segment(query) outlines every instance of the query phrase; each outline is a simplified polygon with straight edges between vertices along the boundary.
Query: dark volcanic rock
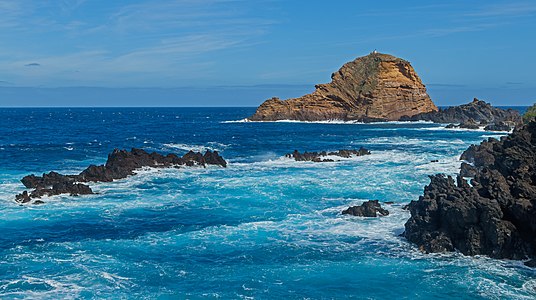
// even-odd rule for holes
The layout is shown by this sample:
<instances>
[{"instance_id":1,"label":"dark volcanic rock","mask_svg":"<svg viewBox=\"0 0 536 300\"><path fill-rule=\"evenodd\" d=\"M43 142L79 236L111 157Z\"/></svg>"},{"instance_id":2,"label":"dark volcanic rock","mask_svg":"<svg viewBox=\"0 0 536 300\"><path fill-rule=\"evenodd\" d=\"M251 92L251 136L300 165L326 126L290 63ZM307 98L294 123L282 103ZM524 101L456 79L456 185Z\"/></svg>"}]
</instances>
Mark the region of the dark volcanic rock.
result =
<instances>
[{"instance_id":1,"label":"dark volcanic rock","mask_svg":"<svg viewBox=\"0 0 536 300\"><path fill-rule=\"evenodd\" d=\"M30 194L26 191L16 196L16 201L22 203L28 203L34 198L63 194L77 195L94 194L89 186L80 182L110 182L116 179L120 179L135 174L135 170L145 167L167 167L184 165L191 166L198 165L202 166L211 165L219 165L226 168L227 163L217 152L207 151L204 155L198 152L190 151L181 158L174 154L169 154L164 156L155 152L149 153L141 149L134 148L130 151L115 149L108 157L106 164L98 166L91 165L78 175L63 175L56 172L51 172L41 176L29 175L24 177L21 181L25 187L35 189Z\"/></svg>"},{"instance_id":2,"label":"dark volcanic rock","mask_svg":"<svg viewBox=\"0 0 536 300\"><path fill-rule=\"evenodd\" d=\"M512 129L511 126L503 122L497 122L499 123L491 124L487 125L484 129L484 130L489 131L509 131Z\"/></svg>"},{"instance_id":3,"label":"dark volcanic rock","mask_svg":"<svg viewBox=\"0 0 536 300\"><path fill-rule=\"evenodd\" d=\"M342 212L342 214L349 214L354 216L367 217L377 217L378 215L385 216L389 215L389 211L381 207L378 200L370 200L363 203L363 205L350 207Z\"/></svg>"},{"instance_id":4,"label":"dark volcanic rock","mask_svg":"<svg viewBox=\"0 0 536 300\"><path fill-rule=\"evenodd\" d=\"M460 176L465 177L473 177L476 175L477 171L477 169L473 166L472 165L465 162L462 162L460 170Z\"/></svg>"},{"instance_id":5,"label":"dark volcanic rock","mask_svg":"<svg viewBox=\"0 0 536 300\"><path fill-rule=\"evenodd\" d=\"M297 150L293 150L295 152L284 155L289 158L293 158L297 161L301 161L324 162L333 162L333 159L325 158L321 158L323 157L332 156L336 156L344 158L349 158L353 156L357 156L370 155L370 151L362 147L357 150L341 150L334 152L328 152L324 151L320 152L307 152L301 153Z\"/></svg>"},{"instance_id":6,"label":"dark volcanic rock","mask_svg":"<svg viewBox=\"0 0 536 300\"><path fill-rule=\"evenodd\" d=\"M500 140L490 139L477 146L473 145L463 153L462 158L473 165L462 173L455 179L441 175L431 176L431 181L418 201L412 201L409 206L411 217L405 225L404 236L427 252L438 252L458 250L467 255L487 255L494 258L523 259L536 257L536 122L532 122L524 126L519 127L510 135ZM474 175L470 185L462 177L470 172Z\"/></svg>"},{"instance_id":7,"label":"dark volcanic rock","mask_svg":"<svg viewBox=\"0 0 536 300\"><path fill-rule=\"evenodd\" d=\"M204 159L207 164L215 165L219 165L223 167L226 167L227 163L219 154L218 151L214 151L212 152L207 150L204 156Z\"/></svg>"},{"instance_id":8,"label":"dark volcanic rock","mask_svg":"<svg viewBox=\"0 0 536 300\"><path fill-rule=\"evenodd\" d=\"M517 111L511 109L505 110L491 106L490 104L475 98L473 102L459 106L455 106L440 110L436 112L430 112L418 114L410 117L404 116L399 120L406 121L420 121L418 120L431 121L437 123L456 123L467 124L473 121L477 124L497 124L502 122L510 126L514 126L521 123L522 119L520 115ZM453 128L454 125L449 125L449 128ZM475 124L469 125L474 128Z\"/></svg>"},{"instance_id":9,"label":"dark volcanic rock","mask_svg":"<svg viewBox=\"0 0 536 300\"><path fill-rule=\"evenodd\" d=\"M470 119L465 122L461 123L458 127L460 128L469 129L479 129L480 127L478 123L474 120L472 119Z\"/></svg>"}]
</instances>

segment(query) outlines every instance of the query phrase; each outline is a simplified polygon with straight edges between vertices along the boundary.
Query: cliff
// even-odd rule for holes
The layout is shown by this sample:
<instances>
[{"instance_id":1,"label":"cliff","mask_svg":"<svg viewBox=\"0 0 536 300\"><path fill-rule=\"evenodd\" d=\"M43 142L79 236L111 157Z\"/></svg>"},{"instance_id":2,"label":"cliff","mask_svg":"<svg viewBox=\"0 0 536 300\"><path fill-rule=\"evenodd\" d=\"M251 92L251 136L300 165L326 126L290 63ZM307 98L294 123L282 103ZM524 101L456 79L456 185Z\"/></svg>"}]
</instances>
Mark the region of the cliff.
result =
<instances>
[{"instance_id":1,"label":"cliff","mask_svg":"<svg viewBox=\"0 0 536 300\"><path fill-rule=\"evenodd\" d=\"M439 174L431 177L431 181L418 201L412 201L409 206L411 216L405 225L404 236L427 252L441 252L458 250L467 255L486 255L496 258L521 259L536 258L536 121L523 126L516 128L512 134L500 140L492 139L482 142L479 146L474 145L464 152L461 158L469 162L462 166L462 175L458 175L455 182L453 178ZM469 184L462 176L474 176Z\"/></svg>"},{"instance_id":2,"label":"cliff","mask_svg":"<svg viewBox=\"0 0 536 300\"><path fill-rule=\"evenodd\" d=\"M411 116L422 113L438 111L428 95L424 85L409 62L393 56L374 52L366 56L358 58L345 64L336 72L332 74L330 83L316 85L316 90L312 93L304 96L283 101L278 98L269 99L259 106L255 114L248 119L254 121L269 121L289 119L293 120L312 121L337 119L342 120L377 121L386 120L398 120L403 116Z\"/></svg>"}]
</instances>

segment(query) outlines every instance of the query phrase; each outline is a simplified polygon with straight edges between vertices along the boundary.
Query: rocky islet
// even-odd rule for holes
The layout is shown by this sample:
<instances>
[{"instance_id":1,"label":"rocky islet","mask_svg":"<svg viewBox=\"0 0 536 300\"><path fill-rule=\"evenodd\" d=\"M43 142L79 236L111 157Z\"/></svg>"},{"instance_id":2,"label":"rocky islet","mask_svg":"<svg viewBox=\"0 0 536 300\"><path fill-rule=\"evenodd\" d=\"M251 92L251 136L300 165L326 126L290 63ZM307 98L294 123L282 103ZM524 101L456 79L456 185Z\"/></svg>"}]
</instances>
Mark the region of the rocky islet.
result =
<instances>
[{"instance_id":1,"label":"rocky islet","mask_svg":"<svg viewBox=\"0 0 536 300\"><path fill-rule=\"evenodd\" d=\"M330 83L316 85L313 93L297 98L282 101L278 98L273 98L266 101L258 108L254 115L247 119L253 121L297 120L306 121L337 120L354 120L366 122L399 120L403 116L411 116L422 113L433 112L438 110L427 93L425 86L409 62L391 55L374 52L343 65L338 71L332 74Z\"/></svg>"},{"instance_id":2,"label":"rocky islet","mask_svg":"<svg viewBox=\"0 0 536 300\"><path fill-rule=\"evenodd\" d=\"M149 153L142 149L133 148L131 151L116 149L108 155L108 159L104 165L91 165L77 175L63 175L53 171L40 176L32 175L26 176L20 180L26 188L35 189L31 192L25 191L15 197L16 201L20 203L28 203L35 199L45 196L50 196L64 194L69 194L73 196L92 194L94 193L90 186L84 183L93 182L110 182L117 179L121 179L135 174L135 170L145 167L161 168L168 167L195 166L218 165L222 167L226 167L227 163L217 152L208 150L204 153L190 151L181 157L174 154L163 155L155 152ZM39 200L33 203L40 204L43 202Z\"/></svg>"},{"instance_id":3,"label":"rocky islet","mask_svg":"<svg viewBox=\"0 0 536 300\"><path fill-rule=\"evenodd\" d=\"M327 157L333 157L348 158L362 156L371 154L371 152L365 148L361 147L361 148L357 150L353 149L348 149L350 150L345 149L336 151L329 152L325 151L317 152L309 152L305 151L304 153L300 153L298 150L294 150L294 152L286 154L285 157L294 159L296 161L301 161L324 162L334 162L335 159Z\"/></svg>"}]
</instances>

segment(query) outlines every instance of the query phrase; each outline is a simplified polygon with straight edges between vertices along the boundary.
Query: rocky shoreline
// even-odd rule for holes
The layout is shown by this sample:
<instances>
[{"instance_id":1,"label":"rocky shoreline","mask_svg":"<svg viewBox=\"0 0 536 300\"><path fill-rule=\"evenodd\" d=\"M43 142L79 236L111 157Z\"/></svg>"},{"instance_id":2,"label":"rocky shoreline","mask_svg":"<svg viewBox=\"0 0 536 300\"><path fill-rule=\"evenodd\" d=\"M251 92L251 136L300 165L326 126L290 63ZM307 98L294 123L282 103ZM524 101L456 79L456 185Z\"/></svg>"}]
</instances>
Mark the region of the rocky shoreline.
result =
<instances>
[{"instance_id":1,"label":"rocky shoreline","mask_svg":"<svg viewBox=\"0 0 536 300\"><path fill-rule=\"evenodd\" d=\"M83 183L94 182L109 182L136 174L135 170L145 167L163 168L168 167L196 166L217 165L223 167L227 167L227 162L221 157L217 151L213 151L207 150L204 155L199 152L195 152L191 151L180 157L175 154L162 155L155 152L149 153L141 149L134 148L130 151L116 149L109 154L105 165L91 165L83 171L77 175L63 175L52 171L41 176L29 175L20 180L26 188L35 189L31 192L25 191L20 194L16 195L15 200L20 203L29 203L34 199L38 199L44 196L50 196L64 194L69 194L73 196L94 194L90 186ZM35 200L33 204L40 204L44 202L39 200Z\"/></svg>"},{"instance_id":2,"label":"rocky shoreline","mask_svg":"<svg viewBox=\"0 0 536 300\"><path fill-rule=\"evenodd\" d=\"M441 252L458 251L467 255L486 255L493 258L523 260L536 258L536 121L517 127L512 134L499 140L491 138L478 145L473 145L462 154L461 159L465 160L460 173L456 178L439 174L432 176L430 184L424 188L424 194L416 201L412 201L409 205L411 216L405 225L404 237L426 252ZM472 177L469 182L464 177Z\"/></svg>"}]
</instances>

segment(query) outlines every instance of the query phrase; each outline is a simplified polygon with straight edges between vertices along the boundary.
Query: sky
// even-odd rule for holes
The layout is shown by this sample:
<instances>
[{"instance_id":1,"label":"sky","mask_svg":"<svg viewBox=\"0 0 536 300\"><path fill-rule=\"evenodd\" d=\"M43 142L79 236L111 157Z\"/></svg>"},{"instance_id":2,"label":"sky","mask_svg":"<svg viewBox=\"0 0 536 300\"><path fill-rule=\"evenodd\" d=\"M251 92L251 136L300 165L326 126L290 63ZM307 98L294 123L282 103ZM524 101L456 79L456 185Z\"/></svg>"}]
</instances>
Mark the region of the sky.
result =
<instances>
[{"instance_id":1,"label":"sky","mask_svg":"<svg viewBox=\"0 0 536 300\"><path fill-rule=\"evenodd\" d=\"M529 105L536 102L536 60L532 57L536 50L536 1L453 0L449 1L381 1L333 0L329 1L273 0L117 0L113 1L89 0L0 0L0 106L256 106L269 97L295 97L314 91L314 84L329 82L331 74L346 62L376 50L409 60L427 87L430 95L436 104L444 106L465 103L477 97L498 105Z\"/></svg>"}]
</instances>

